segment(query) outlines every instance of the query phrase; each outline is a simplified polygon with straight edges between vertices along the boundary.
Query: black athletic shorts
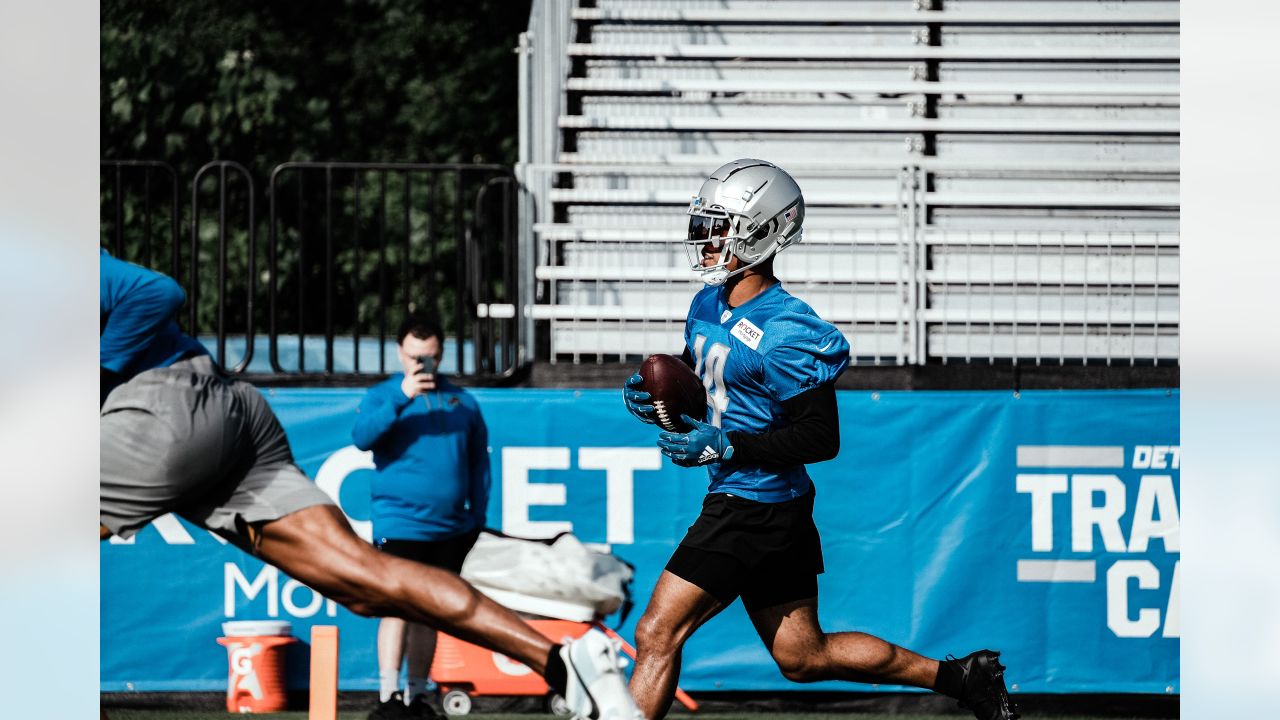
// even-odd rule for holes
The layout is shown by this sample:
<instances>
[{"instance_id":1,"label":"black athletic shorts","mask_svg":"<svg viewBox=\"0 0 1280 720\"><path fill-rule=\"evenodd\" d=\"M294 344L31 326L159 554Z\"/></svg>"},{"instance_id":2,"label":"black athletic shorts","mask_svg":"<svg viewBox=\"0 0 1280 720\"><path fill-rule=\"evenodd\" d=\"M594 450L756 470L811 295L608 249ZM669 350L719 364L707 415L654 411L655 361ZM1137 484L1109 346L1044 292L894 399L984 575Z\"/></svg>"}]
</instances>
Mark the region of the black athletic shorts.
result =
<instances>
[{"instance_id":1,"label":"black athletic shorts","mask_svg":"<svg viewBox=\"0 0 1280 720\"><path fill-rule=\"evenodd\" d=\"M694 584L727 605L740 595L748 611L815 597L817 593L817 576L824 571L820 537L812 519L815 492L811 489L807 495L779 503L758 502L723 493L710 494L704 499L703 510L667 564L666 570Z\"/></svg>"},{"instance_id":2,"label":"black athletic shorts","mask_svg":"<svg viewBox=\"0 0 1280 720\"><path fill-rule=\"evenodd\" d=\"M453 538L436 541L423 541L392 539L381 539L377 544L378 549L391 555L460 573L465 558L478 539L478 529Z\"/></svg>"}]
</instances>

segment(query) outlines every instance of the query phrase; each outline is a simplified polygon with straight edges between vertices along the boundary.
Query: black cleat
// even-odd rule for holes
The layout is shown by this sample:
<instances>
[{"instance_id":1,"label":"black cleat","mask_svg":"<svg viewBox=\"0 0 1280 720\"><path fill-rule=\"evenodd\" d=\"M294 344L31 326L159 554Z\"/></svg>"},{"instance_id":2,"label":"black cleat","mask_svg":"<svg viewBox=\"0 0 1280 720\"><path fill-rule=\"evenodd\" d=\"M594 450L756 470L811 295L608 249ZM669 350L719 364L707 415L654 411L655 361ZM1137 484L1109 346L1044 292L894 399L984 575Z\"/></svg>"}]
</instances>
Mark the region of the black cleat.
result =
<instances>
[{"instance_id":1,"label":"black cleat","mask_svg":"<svg viewBox=\"0 0 1280 720\"><path fill-rule=\"evenodd\" d=\"M1021 717L1015 704L1010 701L1003 677L1004 666L999 663L999 653L988 650L980 650L958 660L952 659L963 673L962 690L959 707L971 710L979 720L1016 720Z\"/></svg>"},{"instance_id":2,"label":"black cleat","mask_svg":"<svg viewBox=\"0 0 1280 720\"><path fill-rule=\"evenodd\" d=\"M393 693L387 701L379 703L368 715L368 720L409 720L417 716L410 715L408 706L404 703L403 692L398 691Z\"/></svg>"},{"instance_id":3,"label":"black cleat","mask_svg":"<svg viewBox=\"0 0 1280 720\"><path fill-rule=\"evenodd\" d=\"M436 720L442 717L429 700L427 695L423 694L417 694L412 700L407 707L407 716L416 720Z\"/></svg>"}]
</instances>

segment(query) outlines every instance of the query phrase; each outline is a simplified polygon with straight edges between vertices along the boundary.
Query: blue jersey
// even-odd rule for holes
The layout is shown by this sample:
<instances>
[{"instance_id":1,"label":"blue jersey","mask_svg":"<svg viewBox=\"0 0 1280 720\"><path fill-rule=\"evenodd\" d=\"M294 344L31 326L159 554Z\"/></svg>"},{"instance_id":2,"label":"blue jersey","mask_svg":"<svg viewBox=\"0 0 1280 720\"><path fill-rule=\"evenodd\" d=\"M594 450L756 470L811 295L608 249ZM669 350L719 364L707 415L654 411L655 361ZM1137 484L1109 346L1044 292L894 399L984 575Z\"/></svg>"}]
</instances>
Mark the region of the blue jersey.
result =
<instances>
[{"instance_id":1,"label":"blue jersey","mask_svg":"<svg viewBox=\"0 0 1280 720\"><path fill-rule=\"evenodd\" d=\"M100 366L119 374L123 381L151 368L165 367L183 358L209 354L200 343L180 331L173 319L185 300L185 293L175 281L167 276L115 258L104 250L100 250Z\"/></svg>"},{"instance_id":2,"label":"blue jersey","mask_svg":"<svg viewBox=\"0 0 1280 720\"><path fill-rule=\"evenodd\" d=\"M726 305L724 288L706 287L694 296L686 322L685 340L707 392L707 421L725 430L759 434L788 426L781 403L806 391L835 380L848 365L850 347L840 330L820 318L807 304L786 292L777 282L746 303L734 309ZM807 494L812 485L803 464L787 468L740 466L731 463L707 465L710 477L709 491L726 493L761 502L780 502Z\"/></svg>"}]
</instances>

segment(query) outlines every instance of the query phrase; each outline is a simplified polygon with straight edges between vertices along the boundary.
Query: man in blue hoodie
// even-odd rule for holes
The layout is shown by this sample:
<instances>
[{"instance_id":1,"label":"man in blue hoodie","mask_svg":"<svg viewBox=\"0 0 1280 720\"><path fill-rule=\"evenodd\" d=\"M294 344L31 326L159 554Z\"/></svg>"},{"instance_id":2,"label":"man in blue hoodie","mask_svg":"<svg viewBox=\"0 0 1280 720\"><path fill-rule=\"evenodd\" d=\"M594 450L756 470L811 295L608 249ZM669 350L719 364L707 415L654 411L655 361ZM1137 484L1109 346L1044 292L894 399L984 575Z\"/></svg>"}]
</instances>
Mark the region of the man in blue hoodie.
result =
<instances>
[{"instance_id":1,"label":"man in blue hoodie","mask_svg":"<svg viewBox=\"0 0 1280 720\"><path fill-rule=\"evenodd\" d=\"M370 388L360 406L352 433L355 446L362 450L372 450L377 473L372 485L371 511L375 545L384 553L458 573L485 522L490 484L487 429L475 399L437 372L443 350L443 329L434 320L415 314L403 321L398 332L398 359L405 370ZM436 629L390 616L381 620L378 635L380 703L368 717L373 720L428 716L426 690L436 643ZM401 663L407 661L407 683L403 692L398 688Z\"/></svg>"}]
</instances>

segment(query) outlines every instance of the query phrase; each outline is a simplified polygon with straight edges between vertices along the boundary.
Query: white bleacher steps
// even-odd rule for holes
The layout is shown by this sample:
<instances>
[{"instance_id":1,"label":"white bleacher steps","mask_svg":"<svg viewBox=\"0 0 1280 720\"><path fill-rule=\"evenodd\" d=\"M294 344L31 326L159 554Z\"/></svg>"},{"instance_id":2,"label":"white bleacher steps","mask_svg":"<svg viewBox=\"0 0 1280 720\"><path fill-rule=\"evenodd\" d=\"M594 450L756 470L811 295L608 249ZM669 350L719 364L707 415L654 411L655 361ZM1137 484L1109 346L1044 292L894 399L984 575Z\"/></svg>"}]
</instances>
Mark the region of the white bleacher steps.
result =
<instances>
[{"instance_id":1,"label":"white bleacher steps","mask_svg":"<svg viewBox=\"0 0 1280 720\"><path fill-rule=\"evenodd\" d=\"M632 228L584 227L568 224L534 225L534 231L545 241L578 241L627 245L648 245L642 251L650 252L666 246L680 249L680 241L684 236L684 226L665 229L657 228ZM804 244L893 244L901 241L897 226L891 226L893 219L887 217L884 228L858 228L846 226L837 228L805 228Z\"/></svg>"},{"instance_id":2,"label":"white bleacher steps","mask_svg":"<svg viewBox=\"0 0 1280 720\"><path fill-rule=\"evenodd\" d=\"M1124 298L1118 298L1111 309L1066 310L1048 307L1051 303L1046 299L1044 308L988 309L981 299L975 300L971 308L960 305L954 308L928 310L923 314L926 322L953 325L976 324L1016 324L1037 326L1111 324L1148 326L1176 324L1179 320L1177 309L1136 308ZM659 308L616 306L562 305L538 305L531 308L532 317L539 320L553 319L563 321L618 321L675 323L683 327L688 307L671 311ZM837 325L855 322L874 322L889 323L907 319L906 310L900 307L896 308L887 300L878 304L865 304L855 311L813 307L826 321Z\"/></svg>"},{"instance_id":3,"label":"white bleacher steps","mask_svg":"<svg viewBox=\"0 0 1280 720\"><path fill-rule=\"evenodd\" d=\"M591 97L583 98L580 115L568 116L596 119L631 118L752 120L763 116L803 118L805 122L828 120L875 121L883 119L910 118L918 100L899 98L864 99L792 97L738 97L722 99L647 97ZM1180 107L1166 103L1130 103L1121 98L1102 101L1072 97L1059 97L1038 101L1022 99L1012 103L993 98L980 101L966 97L962 99L942 98L937 103L938 119L992 120L980 130L998 130L1002 120L1037 120L1036 132L1053 128L1056 120L1088 121L1103 124L1095 126L1105 130L1114 121L1171 121L1169 132L1175 131ZM908 128L917 133L928 128Z\"/></svg>"},{"instance_id":4,"label":"white bleacher steps","mask_svg":"<svg viewBox=\"0 0 1280 720\"><path fill-rule=\"evenodd\" d=\"M578 227L603 227L613 229L651 228L674 229L679 236L685 232L687 219L683 212L673 212L669 206L640 205L636 206L617 206L583 205L569 205L567 212L571 224ZM846 207L811 207L806 216L806 227L897 227L888 223L894 218L894 209Z\"/></svg>"},{"instance_id":5,"label":"white bleacher steps","mask_svg":"<svg viewBox=\"0 0 1280 720\"><path fill-rule=\"evenodd\" d=\"M1161 255L1038 255L981 252L967 253L937 253L932 268L922 273L922 279L930 283L966 284L1082 285L1096 287L1140 285L1174 285L1180 281L1179 257L1172 253ZM812 252L810 262L793 253L787 266L777 269L780 279L817 283L851 283L892 282L906 274L898 250L887 246L882 252L851 255L846 251L820 253ZM613 252L605 251L596 259L588 252L574 254L578 261L560 266L544 266L536 269L535 275L538 280L624 282L687 282L691 273L687 259L673 253L669 263L638 266L625 262Z\"/></svg>"},{"instance_id":6,"label":"white bleacher steps","mask_svg":"<svg viewBox=\"0 0 1280 720\"><path fill-rule=\"evenodd\" d=\"M973 165L1009 162L1014 170L1036 156L1054 158L1044 162L1047 169L1063 163L1175 163L1180 155L1177 135L1056 135L1034 134L1010 135L942 133L936 136L937 155L933 158L921 156L916 149L924 141L920 133L771 133L761 132L715 133L704 131L581 131L577 133L577 157L590 160L597 157L601 162L650 162L652 158L677 155L703 155L719 151L719 157L761 157L805 159L820 156L837 159L853 167L891 162L901 166L920 162L949 161ZM719 166L714 161L704 172Z\"/></svg>"},{"instance_id":7,"label":"white bleacher steps","mask_svg":"<svg viewBox=\"0 0 1280 720\"><path fill-rule=\"evenodd\" d=\"M984 246L1012 246L1054 249L1061 246L1106 248L1118 246L1176 248L1181 244L1179 234L1169 232L1137 232L1120 235L1114 232L985 230L981 231L948 231L944 229L930 229L924 238L927 245ZM603 242L622 244L677 245L683 236L684 224L676 222L667 228L595 227L566 224L536 224L533 229L543 240ZM854 226L844 221L825 227L820 223L806 224L804 244L893 244L901 241L894 218L885 217L882 227Z\"/></svg>"},{"instance_id":8,"label":"white bleacher steps","mask_svg":"<svg viewBox=\"0 0 1280 720\"><path fill-rule=\"evenodd\" d=\"M977 324L1016 324L1028 326L1079 325L1135 325L1144 327L1177 323L1180 315L1175 311L1137 310L1128 305L1118 305L1110 310L1059 311L1050 309L1024 308L990 311L975 303L973 310L962 307L944 310L931 309L923 313L924 321L931 323L954 325Z\"/></svg>"},{"instance_id":9,"label":"white bleacher steps","mask_svg":"<svg viewBox=\"0 0 1280 720\"><path fill-rule=\"evenodd\" d=\"M699 186L704 178L701 173L685 172L675 177L669 172L648 172L641 167L631 172L598 173L591 170L575 170L574 187L580 190L621 190L666 192L673 188L685 189ZM812 174L798 171L792 175L806 188L806 194L813 192L815 196L830 192L858 195L866 193L873 194L896 193L898 182L898 170L886 168L882 170L850 171L843 173ZM686 204L692 192L685 190Z\"/></svg>"},{"instance_id":10,"label":"white bleacher steps","mask_svg":"<svg viewBox=\"0 0 1280 720\"><path fill-rule=\"evenodd\" d=\"M973 120L921 118L835 119L804 117L758 117L746 119L718 117L695 118L597 117L565 115L560 117L559 126L564 129L688 130L743 132L751 131L836 132L890 132L894 133L927 132L977 133L1164 134L1172 135L1180 132L1177 120L1062 120L1046 119L1024 120L1011 119Z\"/></svg>"},{"instance_id":11,"label":"white bleacher steps","mask_svg":"<svg viewBox=\"0 0 1280 720\"><path fill-rule=\"evenodd\" d=\"M659 288L639 283L608 282L600 283L584 281L557 284L557 304L534 306L531 311L539 319L599 319L622 320L683 321L687 315L690 298L704 286L697 282L677 283ZM896 320L903 312L901 293L894 282L833 285L818 285L784 280L785 286L831 322L872 321Z\"/></svg>"},{"instance_id":12,"label":"white bleacher steps","mask_svg":"<svg viewBox=\"0 0 1280 720\"><path fill-rule=\"evenodd\" d=\"M738 7L728 3L717 3L718 7L691 7L649 8L636 4L615 7L575 8L572 15L574 20L603 22L722 23L838 23L862 25L932 23L990 25L1018 24L1029 25L1172 25L1180 23L1177 3L1161 3L1151 7L1108 6L1098 3L1072 6L1067 3L1042 3L1032 7L1014 5L1009 9L969 9L928 10L856 8L848 4L799 3L783 2L767 5ZM895 3L896 8L901 8L906 3Z\"/></svg>"},{"instance_id":13,"label":"white bleacher steps","mask_svg":"<svg viewBox=\"0 0 1280 720\"><path fill-rule=\"evenodd\" d=\"M738 47L758 45L795 46L809 44L836 45L853 45L863 47L907 47L918 44L910 27L790 26L738 26L718 28L709 26L634 24L603 24L593 26L591 33L591 45L603 47L693 45L713 45L725 47Z\"/></svg>"},{"instance_id":14,"label":"white bleacher steps","mask_svg":"<svg viewBox=\"0 0 1280 720\"><path fill-rule=\"evenodd\" d=\"M1045 245L1059 245L1061 234L1075 232L1114 233L1113 242L1121 247L1132 243L1125 233L1144 232L1177 233L1177 211L1164 208L995 208L952 206L932 207L933 223L924 230L952 233L972 232L977 245L983 233L1015 231L1028 233L1043 232ZM682 237L688 220L682 211L672 212L671 206L625 205L621 206L578 204L567 207L568 224L581 228L628 229L657 229L665 231L670 241ZM897 207L840 207L809 206L805 226L855 232L865 229L900 228Z\"/></svg>"},{"instance_id":15,"label":"white bleacher steps","mask_svg":"<svg viewBox=\"0 0 1280 720\"><path fill-rule=\"evenodd\" d=\"M1100 323L1175 324L1179 317L1179 295L1169 290L1153 292L1149 286L1113 286L1111 296L1088 295L1084 286L1059 287L1051 283L1037 286L989 286L981 284L953 286L931 286L930 293L936 296L934 306L922 311L925 321L957 323L1088 324ZM554 319L652 321L681 321L687 316L689 300L702 286L693 284L654 289L639 283L603 283L580 282L558 288L558 304L533 306L530 311L537 319ZM905 314L895 283L836 286L808 286L802 281L783 281L785 286L831 323L895 321Z\"/></svg>"},{"instance_id":16,"label":"white bleacher steps","mask_svg":"<svg viewBox=\"0 0 1280 720\"><path fill-rule=\"evenodd\" d=\"M926 194L926 203L932 206L1015 207L1177 207L1180 201L1177 194L1166 195L1106 192L1069 194L1019 195L1004 193L935 193ZM610 204L663 204L687 206L690 195L685 189L618 190L563 188L553 188L548 195L555 202ZM806 196L806 205L842 205L888 206L896 204L899 196L890 190L882 193L860 192L841 193L821 192Z\"/></svg>"},{"instance_id":17,"label":"white bleacher steps","mask_svg":"<svg viewBox=\"0 0 1280 720\"><path fill-rule=\"evenodd\" d=\"M651 80L719 80L732 83L741 83L750 81L811 83L822 82L924 82L922 61L903 60L810 60L800 63L780 60L686 59L629 57L625 58L585 58L586 79L597 80L622 79ZM1178 66L1174 63L1064 62L995 62L941 61L937 63L938 82L1023 83L1034 81L1049 85L1111 81L1127 84L1177 85L1179 80Z\"/></svg>"},{"instance_id":18,"label":"white bleacher steps","mask_svg":"<svg viewBox=\"0 0 1280 720\"><path fill-rule=\"evenodd\" d=\"M688 262L675 262L665 267L650 266L646 267L626 266L619 264L596 264L588 262L580 265L551 267L546 266L535 269L538 280L585 281L609 281L686 282L691 274ZM828 267L815 270L805 275L804 281L824 283L879 282L895 276L894 271L898 266L896 257L885 257L876 262L870 261L839 263L837 268ZM779 272L779 276L785 281L787 273ZM852 270L848 265L857 265Z\"/></svg>"},{"instance_id":19,"label":"white bleacher steps","mask_svg":"<svg viewBox=\"0 0 1280 720\"><path fill-rule=\"evenodd\" d=\"M1052 157L1054 162L1108 162L1117 163L1176 162L1179 157L1179 138L1175 136L1162 136L1052 135L1038 134L1012 135L943 133L936 136L936 150L938 158L964 163L1025 162L1028 158Z\"/></svg>"},{"instance_id":20,"label":"white bleacher steps","mask_svg":"<svg viewBox=\"0 0 1280 720\"><path fill-rule=\"evenodd\" d=\"M1127 329L1095 327L1088 328L1068 327L1060 332L1054 327L1042 327L1038 333L1032 328L1015 329L1009 326L998 326L993 330L987 326L933 325L928 328L927 347L930 356L956 359L968 357L979 359L984 362L989 358L1017 358L1030 365L1036 357L1044 358L1043 364L1057 364L1057 358L1068 358L1077 363L1083 358L1094 364L1127 364L1132 356L1148 365L1153 357L1165 361L1177 360L1179 355L1179 339L1174 330L1163 328L1156 330L1141 328L1131 332Z\"/></svg>"},{"instance_id":21,"label":"white bleacher steps","mask_svg":"<svg viewBox=\"0 0 1280 720\"><path fill-rule=\"evenodd\" d=\"M918 45L907 47L737 46L671 44L665 45L604 45L573 43L566 48L569 55L575 57L611 58L731 59L844 60L935 60L964 61L1065 61L1070 62L1115 61L1176 62L1179 58L1178 47L963 47L959 48Z\"/></svg>"},{"instance_id":22,"label":"white bleacher steps","mask_svg":"<svg viewBox=\"0 0 1280 720\"><path fill-rule=\"evenodd\" d=\"M687 202L709 170L734 157L761 157L787 168L806 191L806 240L780 256L776 269L783 282L851 338L856 363L892 364L973 358L977 361L1118 362L1178 359L1180 137L1179 2L1169 0L955 0L943 3L873 0L598 0L566 11L571 27L559 106L539 117L560 144L524 167L539 183L542 202L531 237L541 261L534 274L542 304L531 310L549 335L554 359L649 354L664 342L677 349L689 297L699 288L681 243Z\"/></svg>"},{"instance_id":23,"label":"white bleacher steps","mask_svg":"<svg viewBox=\"0 0 1280 720\"><path fill-rule=\"evenodd\" d=\"M912 26L886 27L775 25L733 26L719 27L690 25L634 24L604 24L592 26L591 45L603 48L693 46L706 46L732 49L771 46L783 47L826 46L869 48L903 48L927 46L922 37L925 23ZM1043 47L1100 48L1113 47L1136 48L1177 48L1179 39L1177 28L1124 28L1099 32L1097 27L1036 27L1018 28L967 26L940 29L940 46L954 48L1022 48Z\"/></svg>"},{"instance_id":24,"label":"white bleacher steps","mask_svg":"<svg viewBox=\"0 0 1280 720\"><path fill-rule=\"evenodd\" d=\"M950 245L963 247L976 245L1033 247L1050 250L1060 246L1104 248L1117 246L1175 248L1180 245L1180 235L1172 232L1136 232L1121 234L1109 232L989 230L981 231L948 231L944 229L932 228L923 235L925 243L932 246Z\"/></svg>"},{"instance_id":25,"label":"white bleacher steps","mask_svg":"<svg viewBox=\"0 0 1280 720\"><path fill-rule=\"evenodd\" d=\"M946 357L954 361L967 357L979 359L985 363L988 357L1017 359L1031 365L1038 356L1046 364L1056 364L1059 358L1069 358L1076 364L1082 357L1091 363L1128 363L1131 356L1148 365L1152 357L1165 361L1178 360L1179 339L1174 328L1075 326L1046 325L1018 327L997 324L994 329L986 324L934 324L927 328L927 346L930 357ZM593 356L602 351L610 355L641 357L660 351L677 352L683 345L683 322L667 324L623 323L604 321L562 321L552 327L553 345L560 356L582 355ZM858 364L899 364L894 356L904 350L903 330L894 322L841 329Z\"/></svg>"},{"instance_id":26,"label":"white bleacher steps","mask_svg":"<svg viewBox=\"0 0 1280 720\"><path fill-rule=\"evenodd\" d=\"M1122 254L1114 250L1106 255L1093 249L1086 253L1047 245L1033 250L1006 246L984 247L949 246L935 249L931 267L920 274L928 282L958 284L1002 283L1007 284L1065 284L1102 286L1176 284L1180 280L1179 255L1172 251L1155 252L1147 248ZM688 261L682 249L673 248L666 256L652 255L637 257L617 251L618 246L589 243L570 244L564 250L565 264L537 268L536 277L545 280L685 282L691 277ZM789 250L786 263L779 261L778 274L781 279L822 283L880 282L905 276L903 251L893 245L867 245L854 252L848 246L800 245Z\"/></svg>"},{"instance_id":27,"label":"white bleacher steps","mask_svg":"<svg viewBox=\"0 0 1280 720\"><path fill-rule=\"evenodd\" d=\"M850 161L858 160L891 159L902 163L913 156L910 145L903 140L920 141L919 134L908 137L887 133L842 134L837 138L830 134L785 132L779 133L710 133L703 131L671 131L589 130L577 132L577 152L584 157L605 156L616 157L623 153L635 157L652 157L670 154L695 154L722 153L721 157L757 157L761 155L778 158L824 154L830 157L839 152ZM708 170L719 165L713 164Z\"/></svg>"},{"instance_id":28,"label":"white bleacher steps","mask_svg":"<svg viewBox=\"0 0 1280 720\"><path fill-rule=\"evenodd\" d=\"M897 95L926 94L951 95L1018 95L1035 96L1046 95L1159 97L1177 101L1179 89L1176 85L1153 83L1134 83L1080 82L1074 83L1014 82L1004 83L964 81L934 82L921 80L911 81L861 81L853 79L836 79L824 81L774 81L767 78L751 77L736 79L704 78L642 79L600 78L568 78L566 88L571 91L611 94L652 93L775 93L799 94Z\"/></svg>"},{"instance_id":29,"label":"white bleacher steps","mask_svg":"<svg viewBox=\"0 0 1280 720\"><path fill-rule=\"evenodd\" d=\"M601 321L563 321L555 323L551 329L553 345L559 355L594 355L602 352L612 355L643 357L655 352L679 353L684 344L683 322L666 324L624 323ZM865 357L877 356L891 358L902 349L902 338L894 323L887 322L860 328L841 328L853 348L853 355Z\"/></svg>"},{"instance_id":30,"label":"white bleacher steps","mask_svg":"<svg viewBox=\"0 0 1280 720\"><path fill-rule=\"evenodd\" d=\"M790 114L812 120L829 119L873 120L888 117L907 117L907 101L890 98L859 101L837 100L817 100L805 98L761 99L737 98L709 100L705 99L646 97L603 97L594 96L583 99L580 115L566 117L603 118L679 118L683 119L712 118L736 119L757 118L765 115L784 117Z\"/></svg>"},{"instance_id":31,"label":"white bleacher steps","mask_svg":"<svg viewBox=\"0 0 1280 720\"><path fill-rule=\"evenodd\" d=\"M830 153L811 156L792 155L785 167L795 173L841 175L900 169L906 164L937 171L1024 173L1047 175L1058 173L1087 173L1107 175L1179 174L1180 164L1173 161L1097 161L1071 162L1016 159L984 161L980 158L963 160L935 157L915 157L908 163L885 159L832 157ZM672 176L702 177L708 169L722 160L720 155L647 154L639 156L595 154L589 155L573 152L562 152L559 165L549 169L558 172L571 172L577 174L608 173L653 173L664 172Z\"/></svg>"},{"instance_id":32,"label":"white bleacher steps","mask_svg":"<svg viewBox=\"0 0 1280 720\"><path fill-rule=\"evenodd\" d=\"M1050 247L1038 254L1022 253L1014 254L1002 248L995 252L966 252L961 248L948 247L946 252L935 252L932 267L923 273L926 281L936 283L963 284L999 283L1008 284L1055 284L1086 285L1095 287L1112 286L1175 284L1179 282L1179 256L1171 252L1157 256L1148 254L1104 255L1096 252L1088 254L1055 254Z\"/></svg>"},{"instance_id":33,"label":"white bleacher steps","mask_svg":"<svg viewBox=\"0 0 1280 720\"><path fill-rule=\"evenodd\" d=\"M998 205L1014 195L1016 204L1036 203L1045 198L1063 195L1072 197L1116 193L1131 197L1145 197L1150 204L1169 206L1169 198L1177 196L1180 176L1173 174L1112 174L1102 177L1079 174L1025 173L986 173L960 170L935 173L934 192L927 199L935 204ZM900 166L877 171L835 171L817 172L792 170L792 174L804 189L810 205L869 204L861 201L864 197L893 196L898 192ZM680 191L671 188L698 187L703 179L702 172L653 171L638 167L631 171L600 172L592 168L574 168L574 190L580 193L625 191L655 193L655 197L675 197ZM953 202L950 195L960 196L961 201ZM557 192L553 197L565 197Z\"/></svg>"},{"instance_id":34,"label":"white bleacher steps","mask_svg":"<svg viewBox=\"0 0 1280 720\"><path fill-rule=\"evenodd\" d=\"M587 79L624 79L655 80L692 79L748 82L755 79L780 82L847 81L851 76L863 81L887 82L911 79L913 63L905 60L893 61L809 61L802 63L763 60L741 61L731 59L717 60L694 60L643 58L585 58L584 63Z\"/></svg>"},{"instance_id":35,"label":"white bleacher steps","mask_svg":"<svg viewBox=\"0 0 1280 720\"><path fill-rule=\"evenodd\" d=\"M983 63L946 61L937 63L939 82L1025 82L1031 79L1040 80L1048 84L1103 81L1110 80L1127 83L1138 82L1176 85L1179 81L1178 65L1174 63L1103 63L997 62Z\"/></svg>"},{"instance_id":36,"label":"white bleacher steps","mask_svg":"<svg viewBox=\"0 0 1280 720\"><path fill-rule=\"evenodd\" d=\"M687 206L691 196L687 188L636 190L581 189L573 188L553 188L550 192L550 198L556 202L623 204L662 204ZM895 205L898 199L897 194L891 187L880 192L840 193L827 196L816 194L806 197L806 205Z\"/></svg>"},{"instance_id":37,"label":"white bleacher steps","mask_svg":"<svg viewBox=\"0 0 1280 720\"><path fill-rule=\"evenodd\" d=\"M1013 342L1021 345L1020 356L1027 357L1038 354L1055 355L1057 343L1122 343L1112 351L1117 355L1127 355L1127 350L1134 343L1147 345L1153 351L1155 343L1164 346L1161 359L1176 359L1177 335L1167 326L1146 323L1109 327L1096 322L1060 322L1046 318L1039 323L1029 322L1015 324L1005 322L989 323L985 320L971 323L956 322L931 324L928 329L930 342L942 345L934 354L963 355L985 355L994 344ZM567 319L557 326L563 337L577 337L577 348L565 352L594 353L592 335L598 335L606 348L623 348L623 354L646 355L666 347L679 349L683 344L683 321L620 322L611 320ZM852 343L854 356L868 349L862 340L869 336L880 335L880 353L894 351L896 318L887 317L880 321L865 320L859 323L841 323L842 334ZM1093 357L1106 356L1096 348ZM997 357L1008 357L1007 352L997 352ZM1067 357L1079 357L1084 354L1067 353ZM648 335L647 346L639 340ZM654 336L666 339L656 342ZM1176 318L1166 322L1176 323Z\"/></svg>"}]
</instances>

